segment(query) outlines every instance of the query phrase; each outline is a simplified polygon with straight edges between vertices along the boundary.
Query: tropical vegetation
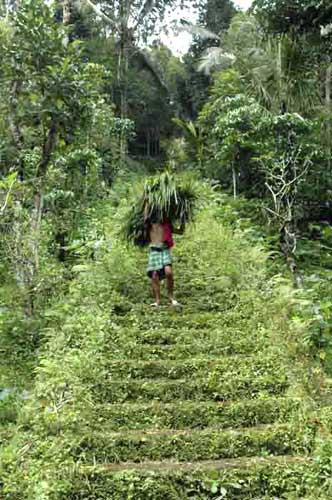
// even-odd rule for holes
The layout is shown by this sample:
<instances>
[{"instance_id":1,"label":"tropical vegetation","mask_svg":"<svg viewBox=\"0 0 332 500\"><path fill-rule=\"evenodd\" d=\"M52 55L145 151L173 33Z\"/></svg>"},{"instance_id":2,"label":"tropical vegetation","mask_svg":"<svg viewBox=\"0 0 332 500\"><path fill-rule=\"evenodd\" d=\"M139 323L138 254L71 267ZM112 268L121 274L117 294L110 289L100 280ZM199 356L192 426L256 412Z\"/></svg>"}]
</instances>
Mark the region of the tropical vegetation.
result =
<instances>
[{"instance_id":1,"label":"tropical vegetation","mask_svg":"<svg viewBox=\"0 0 332 500\"><path fill-rule=\"evenodd\" d=\"M332 345L332 155L332 7L327 0L254 0L250 9L243 13L231 0L83 1L0 0L0 215L0 443L0 497L9 500L93 500L260 499L331 499ZM153 215L186 227L183 236L177 236L174 252L175 293L181 307L150 308L151 290L146 274L146 219ZM186 53L178 56L159 40L173 10L179 13L175 28L192 34L192 44ZM181 15L181 6L197 13L196 25Z\"/></svg>"}]
</instances>

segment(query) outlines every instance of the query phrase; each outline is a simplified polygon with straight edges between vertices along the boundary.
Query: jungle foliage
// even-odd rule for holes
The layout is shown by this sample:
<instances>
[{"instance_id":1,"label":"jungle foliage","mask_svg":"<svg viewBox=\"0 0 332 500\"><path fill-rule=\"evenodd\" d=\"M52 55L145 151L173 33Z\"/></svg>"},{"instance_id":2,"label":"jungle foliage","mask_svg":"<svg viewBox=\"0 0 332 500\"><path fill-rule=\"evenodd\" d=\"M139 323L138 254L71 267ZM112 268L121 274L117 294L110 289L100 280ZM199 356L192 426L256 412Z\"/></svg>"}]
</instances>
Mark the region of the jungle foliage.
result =
<instances>
[{"instance_id":1,"label":"jungle foliage","mask_svg":"<svg viewBox=\"0 0 332 500\"><path fill-rule=\"evenodd\" d=\"M247 13L239 12L231 0L93 1L0 0L0 336L0 497L8 500L148 499L327 498L331 497L332 251L332 100L332 12L329 0L255 0ZM150 311L148 284L143 280L146 255L123 239L123 221L128 241L145 242L144 211L147 200L152 212L187 226L175 247L176 291L184 309ZM170 12L182 4L197 9L198 27L180 19L177 29L190 31L194 37L188 53L178 58L158 38Z\"/></svg>"}]
</instances>

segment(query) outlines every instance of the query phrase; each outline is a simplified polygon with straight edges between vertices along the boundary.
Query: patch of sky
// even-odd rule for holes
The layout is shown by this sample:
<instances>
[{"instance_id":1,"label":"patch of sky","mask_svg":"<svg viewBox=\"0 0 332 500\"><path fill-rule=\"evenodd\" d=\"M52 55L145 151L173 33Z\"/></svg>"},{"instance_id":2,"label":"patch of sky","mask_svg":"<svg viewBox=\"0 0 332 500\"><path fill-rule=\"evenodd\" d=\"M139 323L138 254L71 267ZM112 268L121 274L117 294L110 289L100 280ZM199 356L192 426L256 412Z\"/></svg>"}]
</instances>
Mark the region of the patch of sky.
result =
<instances>
[{"instance_id":1,"label":"patch of sky","mask_svg":"<svg viewBox=\"0 0 332 500\"><path fill-rule=\"evenodd\" d=\"M180 57L187 53L192 41L192 35L186 31L178 29L180 19L185 20L190 23L195 24L197 21L197 11L192 7L188 6L183 9L178 8L167 13L167 22L165 27L160 36L160 41L168 47L169 47L174 54ZM253 0L237 0L233 3L241 9L244 10L248 9L251 5Z\"/></svg>"}]
</instances>

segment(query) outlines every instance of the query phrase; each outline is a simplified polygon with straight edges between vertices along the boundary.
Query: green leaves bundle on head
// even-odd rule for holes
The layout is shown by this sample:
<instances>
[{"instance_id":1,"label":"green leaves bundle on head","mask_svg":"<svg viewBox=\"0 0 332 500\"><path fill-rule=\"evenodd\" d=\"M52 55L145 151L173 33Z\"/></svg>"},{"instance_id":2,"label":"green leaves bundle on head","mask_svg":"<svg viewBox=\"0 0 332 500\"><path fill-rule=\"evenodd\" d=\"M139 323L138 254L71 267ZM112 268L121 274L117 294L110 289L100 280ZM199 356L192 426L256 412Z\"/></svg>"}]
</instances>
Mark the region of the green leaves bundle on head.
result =
<instances>
[{"instance_id":1,"label":"green leaves bundle on head","mask_svg":"<svg viewBox=\"0 0 332 500\"><path fill-rule=\"evenodd\" d=\"M167 219L173 224L178 224L183 225L188 223L193 220L195 207L198 196L193 180L180 178L166 171L161 174L147 179L144 185L142 196L135 203L128 214L126 223L124 229L125 238L129 241L142 246L148 243L147 224L153 220L161 222Z\"/></svg>"}]
</instances>

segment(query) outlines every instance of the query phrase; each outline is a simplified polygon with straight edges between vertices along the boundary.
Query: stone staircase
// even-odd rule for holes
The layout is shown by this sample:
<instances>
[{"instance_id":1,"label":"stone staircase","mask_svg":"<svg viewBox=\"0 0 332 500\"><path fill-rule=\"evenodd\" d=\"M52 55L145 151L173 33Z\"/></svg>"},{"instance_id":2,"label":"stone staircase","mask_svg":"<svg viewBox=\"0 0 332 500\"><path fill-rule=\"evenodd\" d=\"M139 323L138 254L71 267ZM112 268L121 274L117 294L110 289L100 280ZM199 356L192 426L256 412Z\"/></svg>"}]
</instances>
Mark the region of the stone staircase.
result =
<instances>
[{"instance_id":1,"label":"stone staircase","mask_svg":"<svg viewBox=\"0 0 332 500\"><path fill-rule=\"evenodd\" d=\"M100 499L142 499L229 498L302 498L302 472L311 465L310 454L315 440L315 429L303 416L303 398L295 394L294 386L301 376L301 366L289 360L288 355L275 350L267 332L259 328L249 331L228 323L227 314L215 312L203 313L205 320L202 324L202 312L186 307L182 311L164 307L157 311L136 305L128 314L117 319L116 335L110 331L110 341L107 348L107 378L96 386L94 397L94 417L99 429L88 436L74 453L84 453L84 462L79 473L89 485L85 493L71 498Z\"/></svg>"},{"instance_id":2,"label":"stone staircase","mask_svg":"<svg viewBox=\"0 0 332 500\"><path fill-rule=\"evenodd\" d=\"M141 279L147 256L121 245L78 280L75 296L69 296L61 306L61 322L46 333L50 340L46 346L44 363L39 369L35 394L22 415L6 467L3 484L9 484L6 500L208 500L234 499L253 500L319 500L306 486L306 477L312 473L314 490L321 477L330 481L330 467L320 463L323 475L316 474L314 457L322 427L316 411L320 404L310 396L308 359L299 360L295 349L291 350L287 342L293 347L296 340L288 324L285 303L266 276L264 255L239 234L221 225L217 219L217 207L200 215L195 227L175 249L176 298L184 304L182 308L161 307L157 310L150 307L149 284ZM326 394L326 422L332 422L330 389ZM62 307L68 311L64 319Z\"/></svg>"},{"instance_id":3,"label":"stone staircase","mask_svg":"<svg viewBox=\"0 0 332 500\"><path fill-rule=\"evenodd\" d=\"M312 417L314 405L304 386L308 379L308 367L287 346L287 341L293 333L288 326L285 303L266 276L264 252L255 247L251 248L247 238L218 223L217 206L201 212L194 228L189 229L181 244L175 247L176 298L184 305L179 309L164 305L160 309L150 308L149 283L142 278L146 262L144 253L119 245L89 271L84 272L74 288L76 295L70 296L62 306L68 311L66 318L48 332L50 340L45 349L45 361L37 378L36 393L22 417L14 457L10 458L4 476L11 489L6 499L23 500L22 494L29 500L142 500L309 499L304 479L314 468L314 454L318 424Z\"/></svg>"}]
</instances>

